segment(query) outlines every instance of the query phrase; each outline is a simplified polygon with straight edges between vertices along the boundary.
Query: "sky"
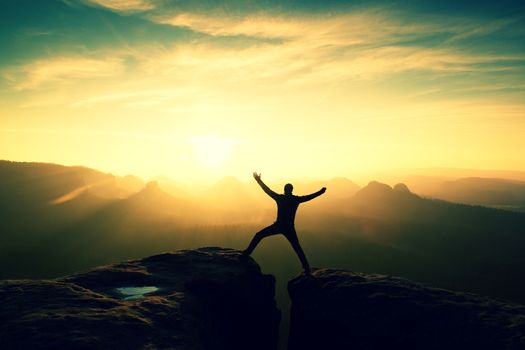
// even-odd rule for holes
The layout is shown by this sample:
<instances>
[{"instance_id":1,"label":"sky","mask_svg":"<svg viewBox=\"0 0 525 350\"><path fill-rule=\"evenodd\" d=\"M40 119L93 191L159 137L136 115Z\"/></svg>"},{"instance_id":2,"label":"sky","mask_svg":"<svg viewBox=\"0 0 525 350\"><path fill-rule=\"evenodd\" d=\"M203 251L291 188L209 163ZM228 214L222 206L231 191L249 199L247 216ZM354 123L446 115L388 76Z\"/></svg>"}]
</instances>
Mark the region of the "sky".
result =
<instances>
[{"instance_id":1,"label":"sky","mask_svg":"<svg viewBox=\"0 0 525 350\"><path fill-rule=\"evenodd\" d=\"M135 174L146 178L161 174L185 181L213 181L229 174L245 179L256 169L269 177L334 177L392 168L450 167L525 171L525 1L280 1L56 0L0 0L0 159L83 165L122 175Z\"/></svg>"}]
</instances>

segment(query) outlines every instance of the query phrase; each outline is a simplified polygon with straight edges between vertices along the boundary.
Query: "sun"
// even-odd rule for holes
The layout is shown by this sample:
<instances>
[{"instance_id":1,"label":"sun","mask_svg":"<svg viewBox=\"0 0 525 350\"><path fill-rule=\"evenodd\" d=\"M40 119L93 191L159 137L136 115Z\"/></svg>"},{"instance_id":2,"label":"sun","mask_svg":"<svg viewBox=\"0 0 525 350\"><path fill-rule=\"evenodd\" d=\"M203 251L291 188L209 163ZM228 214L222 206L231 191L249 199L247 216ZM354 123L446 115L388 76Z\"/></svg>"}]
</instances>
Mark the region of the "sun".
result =
<instances>
[{"instance_id":1,"label":"sun","mask_svg":"<svg viewBox=\"0 0 525 350\"><path fill-rule=\"evenodd\" d=\"M190 139L190 142L193 146L195 156L198 162L208 167L215 168L222 166L231 156L232 150L234 143L231 139L208 135L206 136L197 136Z\"/></svg>"}]
</instances>

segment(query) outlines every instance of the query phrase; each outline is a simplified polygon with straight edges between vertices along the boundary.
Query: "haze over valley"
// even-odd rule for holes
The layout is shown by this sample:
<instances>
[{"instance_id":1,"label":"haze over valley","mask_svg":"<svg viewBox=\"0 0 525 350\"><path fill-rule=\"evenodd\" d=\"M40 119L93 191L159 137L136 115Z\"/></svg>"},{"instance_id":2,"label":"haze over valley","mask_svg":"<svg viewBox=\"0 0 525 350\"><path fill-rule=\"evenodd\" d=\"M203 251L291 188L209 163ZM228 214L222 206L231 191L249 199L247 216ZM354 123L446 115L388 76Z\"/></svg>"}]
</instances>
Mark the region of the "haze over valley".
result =
<instances>
[{"instance_id":1,"label":"haze over valley","mask_svg":"<svg viewBox=\"0 0 525 350\"><path fill-rule=\"evenodd\" d=\"M1 161L0 166L0 203L4 215L1 223L0 278L51 278L103 264L165 251L203 246L223 246L244 249L254 233L275 219L274 203L252 182L226 177L212 185L188 186L166 177L147 182L135 176L120 177L83 167L68 167L52 164ZM297 216L297 231L313 266L339 267L359 271L397 275L443 287L475 292L520 302L524 301L525 284L520 277L525 265L522 249L524 243L525 212L498 209L488 206L504 206L509 203L521 208L525 202L519 200L525 184L515 180L468 178L444 181L440 186L444 194L449 185L458 194L457 187L464 183L465 201L476 205L455 203L412 192L409 185L400 183L393 186L375 181L361 187L345 177L333 179L294 183L297 194L311 193L323 185L329 189L323 198L303 205ZM275 274L281 284L300 270L299 263L285 240L278 235L263 241L254 256L266 272ZM269 182L270 187L281 193L283 184ZM498 193L492 196L487 200L487 193Z\"/></svg>"}]
</instances>

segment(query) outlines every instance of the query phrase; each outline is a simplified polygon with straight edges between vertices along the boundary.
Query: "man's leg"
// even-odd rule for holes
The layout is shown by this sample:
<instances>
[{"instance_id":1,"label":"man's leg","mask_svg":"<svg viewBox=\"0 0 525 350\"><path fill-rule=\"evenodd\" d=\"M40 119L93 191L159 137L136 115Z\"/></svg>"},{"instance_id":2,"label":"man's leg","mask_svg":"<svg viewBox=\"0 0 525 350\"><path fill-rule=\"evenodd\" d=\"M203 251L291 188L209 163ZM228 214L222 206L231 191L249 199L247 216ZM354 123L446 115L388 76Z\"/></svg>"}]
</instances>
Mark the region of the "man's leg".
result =
<instances>
[{"instance_id":1,"label":"man's leg","mask_svg":"<svg viewBox=\"0 0 525 350\"><path fill-rule=\"evenodd\" d=\"M300 244L296 233L295 229L293 229L285 233L285 237L287 238L295 252L298 256L300 260L305 273L309 275L310 271L309 264Z\"/></svg>"},{"instance_id":2,"label":"man's leg","mask_svg":"<svg viewBox=\"0 0 525 350\"><path fill-rule=\"evenodd\" d=\"M248 255L250 255L256 247L261 240L266 237L279 233L277 228L275 225L271 225L267 227L256 233L249 245L243 252L243 254Z\"/></svg>"}]
</instances>

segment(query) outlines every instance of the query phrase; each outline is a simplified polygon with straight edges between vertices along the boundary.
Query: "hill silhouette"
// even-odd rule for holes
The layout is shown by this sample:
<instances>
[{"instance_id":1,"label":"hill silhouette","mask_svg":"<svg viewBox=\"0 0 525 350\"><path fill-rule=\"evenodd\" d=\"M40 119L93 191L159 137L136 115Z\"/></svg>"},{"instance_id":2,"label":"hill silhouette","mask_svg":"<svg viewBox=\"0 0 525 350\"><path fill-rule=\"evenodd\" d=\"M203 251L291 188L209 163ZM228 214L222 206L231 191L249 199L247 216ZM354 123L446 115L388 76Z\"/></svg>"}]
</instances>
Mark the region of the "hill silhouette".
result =
<instances>
[{"instance_id":1,"label":"hill silhouette","mask_svg":"<svg viewBox=\"0 0 525 350\"><path fill-rule=\"evenodd\" d=\"M3 248L18 246L31 246L35 240L44 237L52 231L71 225L92 214L113 200L127 197L143 186L141 180L132 176L118 177L91 169L83 167L68 167L54 164L36 163L23 163L4 161L0 161L0 209L4 215L0 223L0 244Z\"/></svg>"},{"instance_id":2,"label":"hill silhouette","mask_svg":"<svg viewBox=\"0 0 525 350\"><path fill-rule=\"evenodd\" d=\"M151 180L156 182L161 189L171 195L177 198L186 198L190 196L187 190L185 190L183 185L166 176L156 176Z\"/></svg>"},{"instance_id":3,"label":"hill silhouette","mask_svg":"<svg viewBox=\"0 0 525 350\"><path fill-rule=\"evenodd\" d=\"M437 198L449 201L477 205L482 205L514 210L525 211L525 182L521 181L490 178L465 178L444 182L427 195Z\"/></svg>"},{"instance_id":4,"label":"hill silhouette","mask_svg":"<svg viewBox=\"0 0 525 350\"><path fill-rule=\"evenodd\" d=\"M8 215L1 223L0 277L53 277L98 265L151 254L168 249L192 248L205 245L244 247L252 234L275 216L271 201L260 194L256 185L241 182L234 178L227 178L210 187L187 191L187 196L176 197L166 192L158 182L143 184L140 190L124 195L100 195L91 188L60 204L51 204L52 200L87 184L94 179L113 179L111 188L118 192L120 178L88 169L44 164L2 162L0 205ZM363 272L393 274L443 287L480 293L525 302L525 284L520 276L525 266L523 254L525 214L426 198L412 192L408 186L401 184L392 187L375 181L360 189L344 178L328 181L348 190L331 196L332 187L318 202L304 207L297 217L297 228L304 248L313 265L355 269ZM281 280L289 279L297 272L298 266L285 241L268 239L255 254L257 260ZM285 286L280 285L279 296L285 298ZM18 170L26 175L15 175Z\"/></svg>"},{"instance_id":5,"label":"hill silhouette","mask_svg":"<svg viewBox=\"0 0 525 350\"><path fill-rule=\"evenodd\" d=\"M479 206L465 205L457 203L418 196L410 191L406 185L401 183L396 185L392 188L388 185L373 181L354 195L348 202L345 209L349 213L364 216L368 216L386 219L442 224L477 227L486 229L490 228L515 231L523 223L522 216L512 212Z\"/></svg>"},{"instance_id":6,"label":"hill silhouette","mask_svg":"<svg viewBox=\"0 0 525 350\"><path fill-rule=\"evenodd\" d=\"M182 188L180 192L169 193L163 186L164 179L146 184L141 182L140 188L121 195L104 195L89 186L64 202L53 204L54 200L92 183L75 174L86 169L44 164L2 162L4 169L0 174L0 205L9 216L0 223L0 278L51 278L100 265L155 254L161 251L193 248L212 245L244 248L253 234L275 216L273 203L262 194L255 183L245 183L231 177L210 186ZM525 303L525 282L522 277L525 266L523 254L525 214L492 208L454 203L421 196L404 184L391 186L374 181L361 189L344 179L328 181L340 184L340 193L328 186L328 192L316 202L304 206L297 216L296 222L302 245L312 265L399 276L444 288L471 292ZM254 255L265 271L277 277L276 299L283 311L283 328L287 327L287 313L289 302L285 282L295 276L300 268L287 242L276 237L264 242ZM116 178L110 187L118 191L119 181L126 179L88 169L104 179ZM308 182L293 182L299 194L307 192ZM25 170L25 176L5 175L11 181L3 181L2 174L14 174L12 168ZM271 185L277 192L281 190L283 183ZM165 181L173 185L182 186L177 182ZM38 176L34 174L54 174L50 176Z\"/></svg>"}]
</instances>

